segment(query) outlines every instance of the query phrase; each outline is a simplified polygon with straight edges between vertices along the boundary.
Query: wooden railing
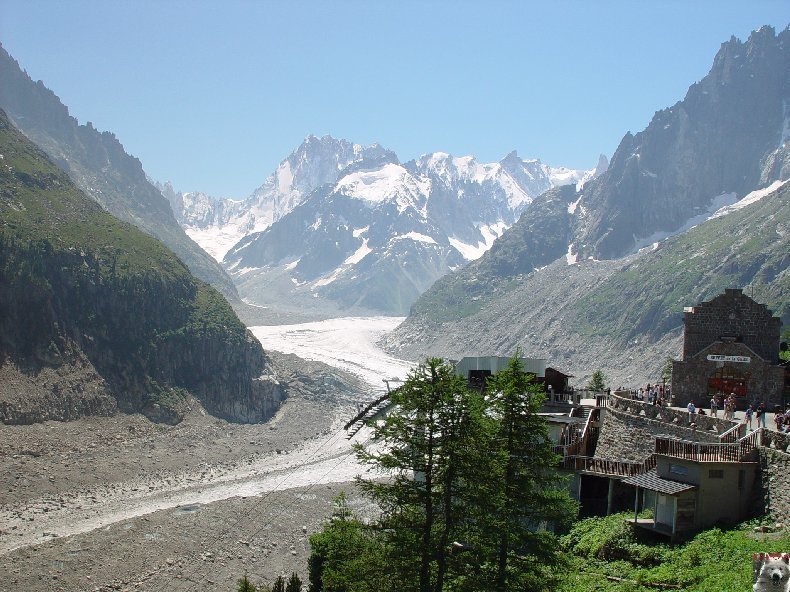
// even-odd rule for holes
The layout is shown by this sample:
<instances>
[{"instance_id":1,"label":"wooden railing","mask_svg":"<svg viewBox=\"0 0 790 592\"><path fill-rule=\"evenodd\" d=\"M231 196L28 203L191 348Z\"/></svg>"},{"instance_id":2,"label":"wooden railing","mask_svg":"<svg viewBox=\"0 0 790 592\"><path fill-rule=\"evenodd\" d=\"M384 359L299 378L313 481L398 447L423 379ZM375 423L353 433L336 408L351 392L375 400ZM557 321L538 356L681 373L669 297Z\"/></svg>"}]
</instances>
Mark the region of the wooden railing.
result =
<instances>
[{"instance_id":1,"label":"wooden railing","mask_svg":"<svg viewBox=\"0 0 790 592\"><path fill-rule=\"evenodd\" d=\"M595 457L577 456L566 456L560 465L563 468L576 471L584 471L609 476L627 477L641 474L655 467L656 460L653 454L643 462L638 462L614 460Z\"/></svg>"},{"instance_id":2,"label":"wooden railing","mask_svg":"<svg viewBox=\"0 0 790 592\"><path fill-rule=\"evenodd\" d=\"M595 395L596 407L609 407L610 396L604 393Z\"/></svg>"},{"instance_id":3,"label":"wooden railing","mask_svg":"<svg viewBox=\"0 0 790 592\"><path fill-rule=\"evenodd\" d=\"M688 460L719 462L737 462L740 458L740 448L738 443L707 443L657 437L655 441L655 453Z\"/></svg>"},{"instance_id":4,"label":"wooden railing","mask_svg":"<svg viewBox=\"0 0 790 592\"><path fill-rule=\"evenodd\" d=\"M743 462L761 444L762 428L758 429L741 438L736 442L708 443L660 437L656 437L655 444L655 453L683 459L705 462Z\"/></svg>"}]
</instances>

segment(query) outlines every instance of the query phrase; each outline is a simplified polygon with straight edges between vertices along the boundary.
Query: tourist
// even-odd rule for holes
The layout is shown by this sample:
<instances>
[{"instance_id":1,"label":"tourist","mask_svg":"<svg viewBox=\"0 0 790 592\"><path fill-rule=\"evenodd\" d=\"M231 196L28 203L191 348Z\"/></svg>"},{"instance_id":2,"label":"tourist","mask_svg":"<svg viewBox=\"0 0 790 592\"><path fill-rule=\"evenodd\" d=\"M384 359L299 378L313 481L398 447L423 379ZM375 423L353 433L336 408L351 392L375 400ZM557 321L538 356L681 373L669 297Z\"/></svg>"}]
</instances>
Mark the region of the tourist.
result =
<instances>
[{"instance_id":1,"label":"tourist","mask_svg":"<svg viewBox=\"0 0 790 592\"><path fill-rule=\"evenodd\" d=\"M744 421L747 425L749 430L753 429L752 428L752 423L753 409L752 405L749 405L745 413Z\"/></svg>"},{"instance_id":2,"label":"tourist","mask_svg":"<svg viewBox=\"0 0 790 592\"><path fill-rule=\"evenodd\" d=\"M695 401L690 401L687 407L688 412L689 416L689 423L693 423L695 418L693 417L696 413L696 408L694 402Z\"/></svg>"},{"instance_id":3,"label":"tourist","mask_svg":"<svg viewBox=\"0 0 790 592\"><path fill-rule=\"evenodd\" d=\"M726 419L730 420L730 421L734 420L734 416L736 405L735 394L731 393L729 397L727 398L726 403L726 409L727 415Z\"/></svg>"},{"instance_id":4,"label":"tourist","mask_svg":"<svg viewBox=\"0 0 790 592\"><path fill-rule=\"evenodd\" d=\"M757 419L757 425L758 429L761 427L766 428L766 422L767 408L766 404L763 400L757 408L757 413L756 411Z\"/></svg>"},{"instance_id":5,"label":"tourist","mask_svg":"<svg viewBox=\"0 0 790 592\"><path fill-rule=\"evenodd\" d=\"M774 418L775 420L776 430L780 432L784 431L783 430L784 419L784 415L780 413L776 413Z\"/></svg>"},{"instance_id":6,"label":"tourist","mask_svg":"<svg viewBox=\"0 0 790 592\"><path fill-rule=\"evenodd\" d=\"M711 415L714 417L717 417L718 407L718 401L716 395L713 395L710 402Z\"/></svg>"}]
</instances>

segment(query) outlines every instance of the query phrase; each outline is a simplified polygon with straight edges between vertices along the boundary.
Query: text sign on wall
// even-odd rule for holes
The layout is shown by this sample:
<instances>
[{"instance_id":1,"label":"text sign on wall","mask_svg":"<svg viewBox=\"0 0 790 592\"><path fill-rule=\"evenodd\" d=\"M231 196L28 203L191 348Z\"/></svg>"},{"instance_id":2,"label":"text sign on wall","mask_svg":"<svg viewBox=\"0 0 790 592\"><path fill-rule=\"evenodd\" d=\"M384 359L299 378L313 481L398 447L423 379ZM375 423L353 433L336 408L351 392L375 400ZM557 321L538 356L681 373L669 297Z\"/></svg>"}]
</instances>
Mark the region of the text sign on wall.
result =
<instances>
[{"instance_id":1,"label":"text sign on wall","mask_svg":"<svg viewBox=\"0 0 790 592\"><path fill-rule=\"evenodd\" d=\"M745 363L750 363L751 359L747 356L737 356L721 355L707 354L707 361L722 362Z\"/></svg>"}]
</instances>

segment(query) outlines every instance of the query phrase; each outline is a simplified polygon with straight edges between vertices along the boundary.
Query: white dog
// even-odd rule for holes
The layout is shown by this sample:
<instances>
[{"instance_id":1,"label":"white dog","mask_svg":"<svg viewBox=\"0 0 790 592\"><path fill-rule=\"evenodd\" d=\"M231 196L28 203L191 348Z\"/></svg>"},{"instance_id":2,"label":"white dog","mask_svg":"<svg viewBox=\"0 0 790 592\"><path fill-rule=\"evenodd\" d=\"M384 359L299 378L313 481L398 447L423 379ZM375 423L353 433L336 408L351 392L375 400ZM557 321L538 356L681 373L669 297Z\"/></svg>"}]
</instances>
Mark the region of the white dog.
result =
<instances>
[{"instance_id":1,"label":"white dog","mask_svg":"<svg viewBox=\"0 0 790 592\"><path fill-rule=\"evenodd\" d=\"M790 554L786 553L758 553L753 555L753 561L755 578L754 579L753 592L790 592Z\"/></svg>"}]
</instances>

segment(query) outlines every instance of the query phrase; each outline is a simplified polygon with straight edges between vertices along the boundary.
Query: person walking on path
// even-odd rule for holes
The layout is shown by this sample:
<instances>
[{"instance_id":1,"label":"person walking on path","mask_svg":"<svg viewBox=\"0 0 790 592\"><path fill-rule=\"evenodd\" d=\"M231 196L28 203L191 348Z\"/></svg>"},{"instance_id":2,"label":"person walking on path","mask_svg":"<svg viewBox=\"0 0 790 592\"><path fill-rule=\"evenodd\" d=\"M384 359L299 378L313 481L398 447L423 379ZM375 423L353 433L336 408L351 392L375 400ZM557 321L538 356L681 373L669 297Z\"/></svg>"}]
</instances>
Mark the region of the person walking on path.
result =
<instances>
[{"instance_id":1,"label":"person walking on path","mask_svg":"<svg viewBox=\"0 0 790 592\"><path fill-rule=\"evenodd\" d=\"M748 427L748 431L752 429L752 423L753 409L751 405L749 405L745 413L745 415L744 420Z\"/></svg>"},{"instance_id":2,"label":"person walking on path","mask_svg":"<svg viewBox=\"0 0 790 592\"><path fill-rule=\"evenodd\" d=\"M717 417L718 407L718 400L716 394L712 396L710 404L711 414L714 418Z\"/></svg>"},{"instance_id":3,"label":"person walking on path","mask_svg":"<svg viewBox=\"0 0 790 592\"><path fill-rule=\"evenodd\" d=\"M757 411L757 425L758 429L761 427L766 428L766 413L767 411L765 402L764 401L759 404Z\"/></svg>"},{"instance_id":4,"label":"person walking on path","mask_svg":"<svg viewBox=\"0 0 790 592\"><path fill-rule=\"evenodd\" d=\"M696 409L695 405L693 401L690 401L687 407L688 412L689 416L689 423L693 423L695 419L694 415L696 414Z\"/></svg>"}]
</instances>

